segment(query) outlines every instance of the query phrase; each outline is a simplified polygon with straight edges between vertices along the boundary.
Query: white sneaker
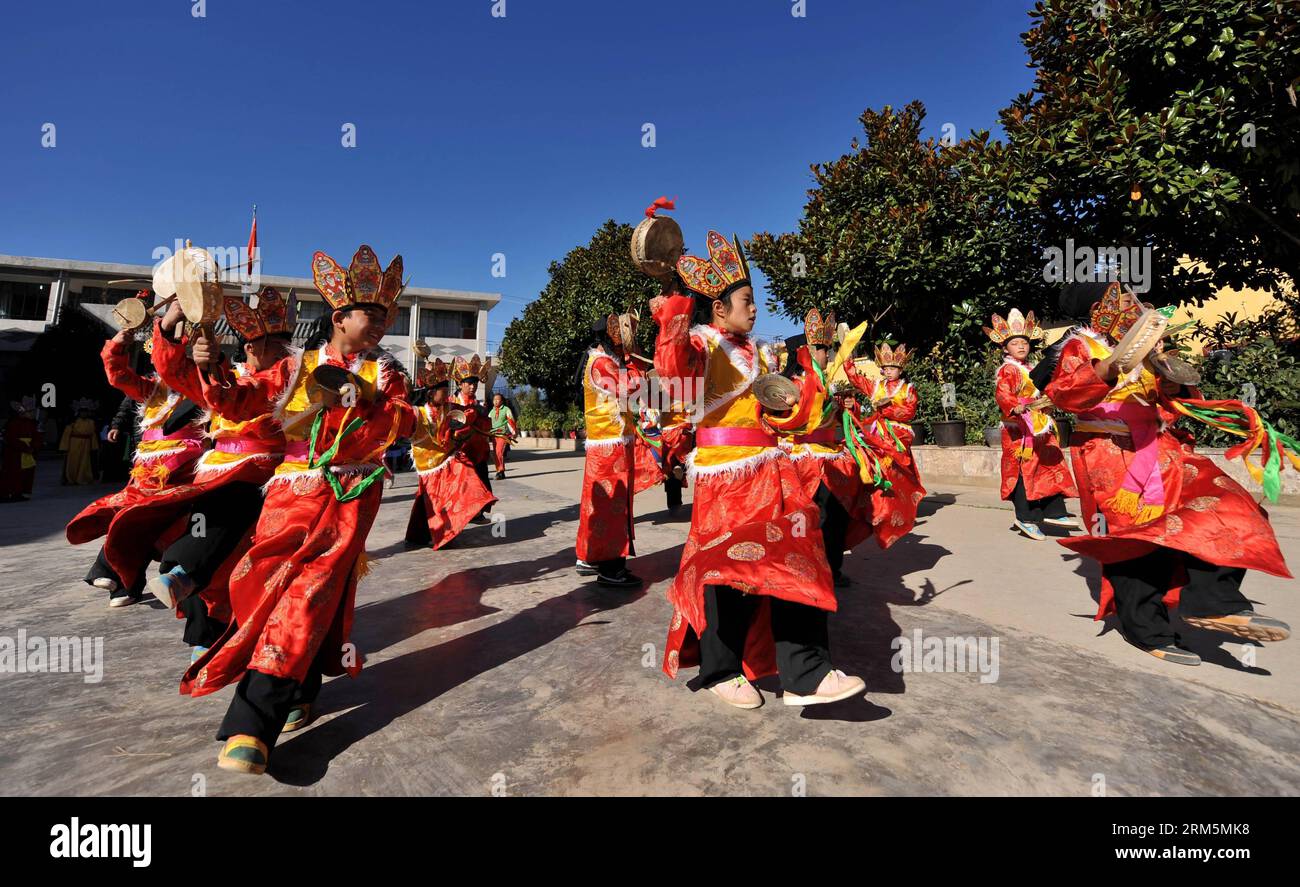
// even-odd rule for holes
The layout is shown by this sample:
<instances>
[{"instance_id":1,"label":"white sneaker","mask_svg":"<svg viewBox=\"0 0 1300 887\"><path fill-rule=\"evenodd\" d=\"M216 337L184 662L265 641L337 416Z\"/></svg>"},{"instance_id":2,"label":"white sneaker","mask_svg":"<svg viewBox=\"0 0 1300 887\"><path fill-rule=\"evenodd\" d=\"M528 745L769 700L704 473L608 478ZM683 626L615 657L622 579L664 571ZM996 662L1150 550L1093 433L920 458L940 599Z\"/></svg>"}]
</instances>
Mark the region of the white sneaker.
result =
<instances>
[{"instance_id":1,"label":"white sneaker","mask_svg":"<svg viewBox=\"0 0 1300 887\"><path fill-rule=\"evenodd\" d=\"M729 705L742 709L755 709L763 705L763 698L759 692L742 674L734 678L724 681L709 688L709 690Z\"/></svg>"},{"instance_id":2,"label":"white sneaker","mask_svg":"<svg viewBox=\"0 0 1300 887\"><path fill-rule=\"evenodd\" d=\"M784 704L790 706L802 706L837 702L865 691L865 682L859 677L846 675L843 671L833 669L823 679L813 694L801 696L787 691L783 695Z\"/></svg>"},{"instance_id":3,"label":"white sneaker","mask_svg":"<svg viewBox=\"0 0 1300 887\"><path fill-rule=\"evenodd\" d=\"M111 593L118 589L118 583L113 579L106 577L100 577L93 580L92 585L94 587L109 591Z\"/></svg>"}]
</instances>

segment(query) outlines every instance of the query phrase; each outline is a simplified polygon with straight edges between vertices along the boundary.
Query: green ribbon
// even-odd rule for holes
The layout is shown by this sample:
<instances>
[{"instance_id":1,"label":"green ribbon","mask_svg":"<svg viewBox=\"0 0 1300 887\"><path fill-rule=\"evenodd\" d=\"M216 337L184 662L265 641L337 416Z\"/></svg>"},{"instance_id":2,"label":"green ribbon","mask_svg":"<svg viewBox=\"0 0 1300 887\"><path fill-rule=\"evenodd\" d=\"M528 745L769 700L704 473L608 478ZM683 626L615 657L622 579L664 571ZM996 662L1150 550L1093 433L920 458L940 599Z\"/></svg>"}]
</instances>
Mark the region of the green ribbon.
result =
<instances>
[{"instance_id":1,"label":"green ribbon","mask_svg":"<svg viewBox=\"0 0 1300 887\"><path fill-rule=\"evenodd\" d=\"M817 427L821 427L832 413L835 407L834 400L829 382L825 374L825 370L819 365L814 358L810 362L821 384L822 388L826 395L826 399L821 417L818 423Z\"/></svg>"},{"instance_id":2,"label":"green ribbon","mask_svg":"<svg viewBox=\"0 0 1300 887\"><path fill-rule=\"evenodd\" d=\"M1281 491L1281 478L1282 460L1279 443L1294 452L1300 452L1300 441L1278 430L1260 415L1260 421L1265 434L1265 446L1268 452L1264 462L1261 485L1266 496L1270 502L1276 502ZM1243 422L1244 418L1240 410L1211 407L1195 406L1179 401L1180 405L1190 417L1222 430L1228 430L1228 426L1233 426L1244 434L1249 434L1249 422Z\"/></svg>"},{"instance_id":3,"label":"green ribbon","mask_svg":"<svg viewBox=\"0 0 1300 887\"><path fill-rule=\"evenodd\" d=\"M873 484L883 490L889 490L892 486L892 482L884 478L880 460L865 444L853 423L850 415L847 411L842 414L843 431L848 448L852 457L859 468L865 467L865 460L859 445L871 458L872 462Z\"/></svg>"},{"instance_id":4,"label":"green ribbon","mask_svg":"<svg viewBox=\"0 0 1300 887\"><path fill-rule=\"evenodd\" d=\"M308 466L309 470L320 469L324 478L331 488L338 502L344 503L360 497L387 470L382 466L378 467L348 491L344 493L340 479L328 470L342 440L365 423L358 417L349 422L328 449L317 458L316 453L316 442L325 414L325 410L320 410L314 419L309 439Z\"/></svg>"}]
</instances>

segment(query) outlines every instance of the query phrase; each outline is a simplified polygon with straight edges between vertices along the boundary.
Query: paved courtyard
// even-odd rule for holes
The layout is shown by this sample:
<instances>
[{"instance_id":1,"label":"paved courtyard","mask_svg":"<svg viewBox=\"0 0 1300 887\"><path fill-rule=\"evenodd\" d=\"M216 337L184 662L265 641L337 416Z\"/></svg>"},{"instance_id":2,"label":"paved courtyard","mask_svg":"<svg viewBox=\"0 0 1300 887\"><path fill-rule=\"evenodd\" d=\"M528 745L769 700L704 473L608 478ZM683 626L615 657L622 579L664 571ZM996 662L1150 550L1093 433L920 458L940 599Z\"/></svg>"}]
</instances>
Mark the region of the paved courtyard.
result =
<instances>
[{"instance_id":1,"label":"paved courtyard","mask_svg":"<svg viewBox=\"0 0 1300 887\"><path fill-rule=\"evenodd\" d=\"M871 543L850 555L845 566L854 581L831 624L836 665L867 680L867 697L805 710L783 707L774 693L757 712L735 712L693 686L693 669L673 683L658 669L671 610L663 595L679 560L689 519L670 519L659 487L638 496L636 571L648 581L643 591L604 591L572 570L582 458L571 453L515 452L509 480L496 482L505 535L474 526L445 551L405 550L402 541L415 475L403 474L389 490L368 544L373 569L359 589L354 639L368 659L360 678L327 681L314 725L280 742L267 777L240 776L217 770L215 733L230 690L197 700L180 697L176 684L189 658L176 621L155 602L109 611L103 594L80 582L97 546L69 547L62 526L84 503L110 487L60 488L57 463L42 462L34 501L0 507L0 637L86 635L105 639L103 681L88 684L80 674L0 674L0 792L4 794L279 795L687 794L1072 795L1300 795L1300 639L1251 649L1228 638L1184 627L1184 638L1207 661L1197 669L1163 664L1133 648L1093 618L1097 571L1054 544L1030 542L1010 532L1010 513L991 487L932 484L916 532L885 553ZM997 672L896 671L894 641L898 638L982 637ZM1294 582L1251 574L1244 589L1266 612L1300 626L1300 590ZM1300 563L1300 508L1274 507L1273 523L1292 567Z\"/></svg>"}]
</instances>

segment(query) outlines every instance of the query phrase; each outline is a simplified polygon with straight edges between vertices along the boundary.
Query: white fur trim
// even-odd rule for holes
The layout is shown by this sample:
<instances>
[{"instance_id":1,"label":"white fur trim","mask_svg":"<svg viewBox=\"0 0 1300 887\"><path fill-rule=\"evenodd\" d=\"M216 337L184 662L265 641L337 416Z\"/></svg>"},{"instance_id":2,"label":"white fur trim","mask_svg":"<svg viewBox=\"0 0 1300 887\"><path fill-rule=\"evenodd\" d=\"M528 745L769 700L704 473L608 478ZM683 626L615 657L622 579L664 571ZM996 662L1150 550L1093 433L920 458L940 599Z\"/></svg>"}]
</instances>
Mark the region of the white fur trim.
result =
<instances>
[{"instance_id":1,"label":"white fur trim","mask_svg":"<svg viewBox=\"0 0 1300 887\"><path fill-rule=\"evenodd\" d=\"M261 487L264 492L268 491L274 486L306 478L313 479L318 483L323 483L320 468L281 473L275 475ZM383 466L373 463L349 463L341 465L331 465L329 469L332 474L340 476L367 474Z\"/></svg>"},{"instance_id":2,"label":"white fur trim","mask_svg":"<svg viewBox=\"0 0 1300 887\"><path fill-rule=\"evenodd\" d=\"M697 466L696 459L699 449L692 450L686 460L687 479L693 482L697 478L717 477L729 480L740 478L754 473L760 465L775 459L789 458L789 454L778 447L773 446L764 449L755 455L729 461L721 464L709 466Z\"/></svg>"},{"instance_id":3,"label":"white fur trim","mask_svg":"<svg viewBox=\"0 0 1300 887\"><path fill-rule=\"evenodd\" d=\"M620 363L609 354L591 347L588 351L587 367L585 373L586 381L595 393L596 397L599 401L613 401L617 407L617 398L596 385L593 375L595 364L594 357L605 357L611 359L617 367ZM616 415L620 431L626 432L627 425L622 410L616 409Z\"/></svg>"},{"instance_id":4,"label":"white fur trim","mask_svg":"<svg viewBox=\"0 0 1300 887\"><path fill-rule=\"evenodd\" d=\"M593 440L589 439L585 441L584 446L585 450L596 450L611 449L620 444L633 444L633 437L630 435L625 435L621 437Z\"/></svg>"},{"instance_id":5,"label":"white fur trim","mask_svg":"<svg viewBox=\"0 0 1300 887\"><path fill-rule=\"evenodd\" d=\"M273 418L278 425L282 424L284 419L284 412L296 389L304 366L304 353L302 349L293 347L290 356L296 361L289 381L284 390L280 392L273 404L272 414Z\"/></svg>"},{"instance_id":6,"label":"white fur trim","mask_svg":"<svg viewBox=\"0 0 1300 887\"><path fill-rule=\"evenodd\" d=\"M422 478L428 477L445 469L455 459L455 454L451 453L442 462L432 468L420 470L417 470L417 477Z\"/></svg>"},{"instance_id":7,"label":"white fur trim","mask_svg":"<svg viewBox=\"0 0 1300 887\"><path fill-rule=\"evenodd\" d=\"M283 453L262 453L245 455L232 462L218 465L210 464L208 460L210 455L218 451L209 450L202 455L196 464L195 473L195 482L199 483L225 473L242 465L249 460L262 460L279 462L283 457Z\"/></svg>"},{"instance_id":8,"label":"white fur trim","mask_svg":"<svg viewBox=\"0 0 1300 887\"><path fill-rule=\"evenodd\" d=\"M758 343L752 342L754 353L752 360L747 360L736 345L728 340L727 336L710 325L696 325L690 329L690 335L698 335L708 343L704 376L707 381L710 367L715 351L720 350L730 363L743 377L742 383L732 390L715 394L705 402L701 416L707 416L734 400L750 387L758 375L760 359Z\"/></svg>"}]
</instances>

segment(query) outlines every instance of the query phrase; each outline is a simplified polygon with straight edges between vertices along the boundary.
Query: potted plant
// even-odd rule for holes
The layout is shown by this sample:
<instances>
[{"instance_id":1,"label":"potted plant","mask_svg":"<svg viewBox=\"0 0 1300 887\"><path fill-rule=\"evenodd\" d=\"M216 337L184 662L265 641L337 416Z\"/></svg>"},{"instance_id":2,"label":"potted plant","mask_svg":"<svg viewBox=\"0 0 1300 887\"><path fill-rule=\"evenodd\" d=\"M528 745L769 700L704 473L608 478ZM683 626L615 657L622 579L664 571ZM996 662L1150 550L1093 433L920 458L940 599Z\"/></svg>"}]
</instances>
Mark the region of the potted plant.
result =
<instances>
[{"instance_id":1,"label":"potted plant","mask_svg":"<svg viewBox=\"0 0 1300 887\"><path fill-rule=\"evenodd\" d=\"M945 381L943 367L937 367L941 391L940 401L944 416L943 420L933 420L929 425L935 444L941 447L963 446L966 442L966 421L959 417L954 419L949 411L956 412L956 385Z\"/></svg>"}]
</instances>

